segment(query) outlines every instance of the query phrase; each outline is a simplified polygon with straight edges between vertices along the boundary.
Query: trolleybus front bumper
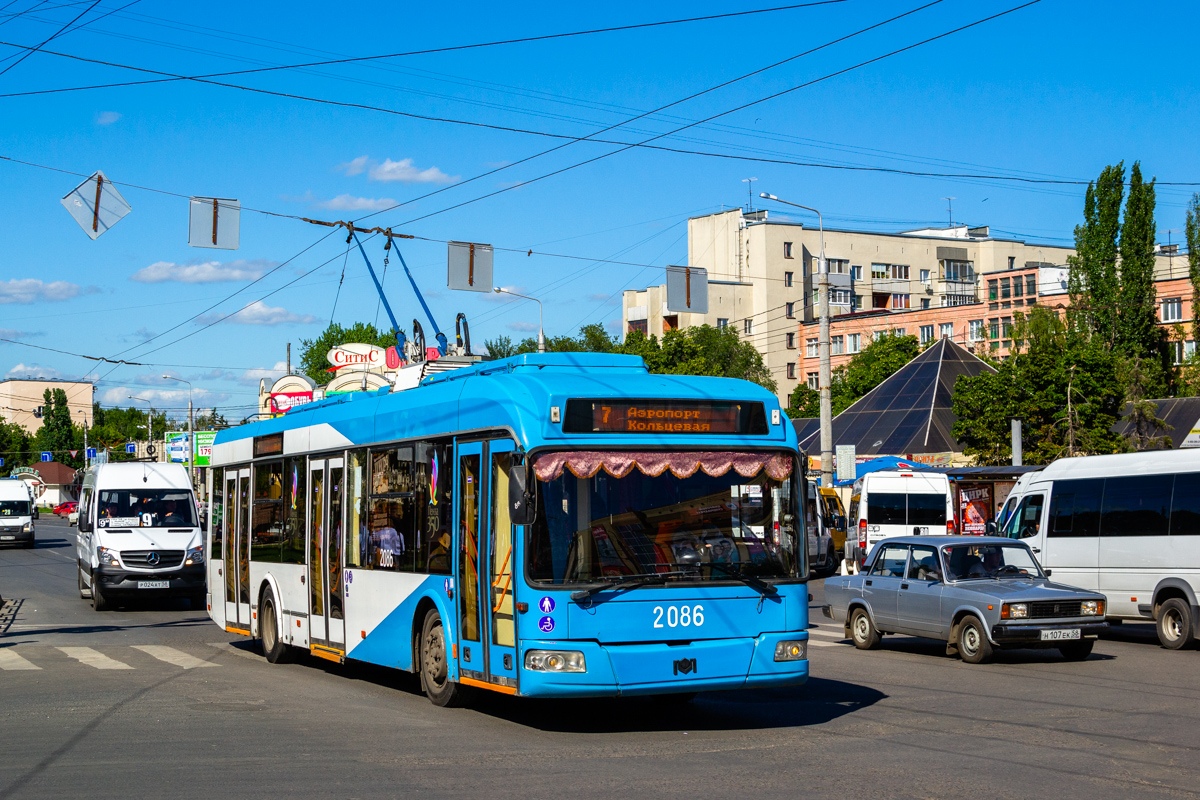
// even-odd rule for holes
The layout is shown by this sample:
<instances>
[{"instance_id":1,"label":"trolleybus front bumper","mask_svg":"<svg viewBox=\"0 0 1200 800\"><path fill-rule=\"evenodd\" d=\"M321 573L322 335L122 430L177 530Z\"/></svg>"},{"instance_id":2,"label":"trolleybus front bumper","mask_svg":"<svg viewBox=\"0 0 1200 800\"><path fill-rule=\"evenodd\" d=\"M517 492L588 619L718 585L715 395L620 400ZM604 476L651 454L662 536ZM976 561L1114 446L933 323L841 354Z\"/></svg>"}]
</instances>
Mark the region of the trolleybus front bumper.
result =
<instances>
[{"instance_id":1,"label":"trolleybus front bumper","mask_svg":"<svg viewBox=\"0 0 1200 800\"><path fill-rule=\"evenodd\" d=\"M519 694L523 696L548 697L626 696L802 685L808 679L807 632L765 633L757 637L690 642L685 644L656 643L617 645L587 641L549 640L522 642ZM573 651L583 653L586 672L557 672L537 671L525 668L525 653L531 650ZM797 660L775 661L777 646L782 642L804 642L805 657Z\"/></svg>"}]
</instances>

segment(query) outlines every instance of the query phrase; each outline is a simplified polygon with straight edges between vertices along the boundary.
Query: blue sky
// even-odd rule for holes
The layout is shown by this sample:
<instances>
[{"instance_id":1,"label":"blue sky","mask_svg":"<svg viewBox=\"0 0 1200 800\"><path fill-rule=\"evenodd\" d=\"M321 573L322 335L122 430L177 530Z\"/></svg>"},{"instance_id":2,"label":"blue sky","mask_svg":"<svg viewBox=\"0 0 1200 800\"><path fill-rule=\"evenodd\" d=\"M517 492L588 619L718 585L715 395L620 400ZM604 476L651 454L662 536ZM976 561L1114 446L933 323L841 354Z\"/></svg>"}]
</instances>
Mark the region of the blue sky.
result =
<instances>
[{"instance_id":1,"label":"blue sky","mask_svg":"<svg viewBox=\"0 0 1200 800\"><path fill-rule=\"evenodd\" d=\"M446 239L495 244L497 283L542 298L548 335L568 333L584 322L604 322L616 331L621 290L663 281L662 266L686 260L686 218L746 202L746 185L823 209L828 225L886 231L947 222L946 196L954 196L954 219L1036 241L1067 245L1081 213L1083 188L844 171L635 149L455 209L451 206L614 150L614 145L580 142L465 185L464 180L547 150L563 140L184 82L0 98L0 155L87 176L99 168L112 180L154 189L120 188L134 211L95 242L88 239L58 203L82 178L0 160L0 337L75 354L125 358L154 366L101 366L77 356L0 342L0 375L101 376L96 397L109 406L135 393L168 408L186 407L186 391L160 377L164 372L193 381L198 402L239 420L255 403L258 378L278 368L287 345L318 334L330 321L376 320L377 301L359 254L345 255L344 238L295 219L243 211L239 251L188 248L186 195L237 197L245 208L329 220L358 218L400 202L408 204L369 219L424 238L403 242L404 255L444 331L463 310L478 349L486 337L531 335L538 319L535 305L445 289ZM1153 14L1124 3L1043 1L1010 15L658 141L666 147L791 161L1087 180L1109 162L1138 160L1162 181L1200 181L1195 135L1198 112L1197 71L1171 32L1196 28L1200 11L1186 3L1155 4ZM222 79L243 86L429 116L573 136L588 134L922 5L850 0L818 7L636 30ZM420 49L729 12L733 7L715 2L632 4L456 5L359 3L344 15L311 3L207 3L202 12L155 0L103 0L46 50L185 75ZM606 134L612 140L639 141L839 70L1019 4L944 0L919 13ZM37 52L0 76L0 95L144 79L147 74ZM37 45L91 5L68 0L0 0L0 42ZM1179 241L1190 187L1159 187L1159 240ZM386 289L403 325L422 314L399 270L389 268ZM376 268L382 268L382 241L366 244ZM0 59L23 51L0 45Z\"/></svg>"}]
</instances>

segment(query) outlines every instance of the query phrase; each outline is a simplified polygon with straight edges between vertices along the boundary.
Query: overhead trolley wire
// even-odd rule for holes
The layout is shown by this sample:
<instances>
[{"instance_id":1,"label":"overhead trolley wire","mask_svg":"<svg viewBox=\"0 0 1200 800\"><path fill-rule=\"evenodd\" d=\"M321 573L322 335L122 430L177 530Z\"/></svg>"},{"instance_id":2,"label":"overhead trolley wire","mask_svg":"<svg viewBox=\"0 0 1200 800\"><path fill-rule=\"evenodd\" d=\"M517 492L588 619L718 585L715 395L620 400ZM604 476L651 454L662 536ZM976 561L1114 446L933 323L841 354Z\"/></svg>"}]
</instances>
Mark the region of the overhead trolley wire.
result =
<instances>
[{"instance_id":1,"label":"overhead trolley wire","mask_svg":"<svg viewBox=\"0 0 1200 800\"><path fill-rule=\"evenodd\" d=\"M0 70L0 77L22 62L34 53L39 51L42 47L61 35L76 22L99 4L100 0L94 0L90 6L83 11L68 23L35 47L29 48L17 60Z\"/></svg>"}]
</instances>

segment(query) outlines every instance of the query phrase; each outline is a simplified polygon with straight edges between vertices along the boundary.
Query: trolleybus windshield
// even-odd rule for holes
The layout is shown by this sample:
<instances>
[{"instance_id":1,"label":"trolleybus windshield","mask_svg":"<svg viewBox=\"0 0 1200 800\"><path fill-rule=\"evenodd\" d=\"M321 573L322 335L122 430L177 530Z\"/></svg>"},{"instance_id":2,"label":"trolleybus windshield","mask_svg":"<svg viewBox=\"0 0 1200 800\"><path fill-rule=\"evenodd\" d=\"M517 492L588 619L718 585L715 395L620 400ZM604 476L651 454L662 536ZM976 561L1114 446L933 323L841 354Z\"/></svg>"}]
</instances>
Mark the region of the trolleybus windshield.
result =
<instances>
[{"instance_id":1,"label":"trolleybus windshield","mask_svg":"<svg viewBox=\"0 0 1200 800\"><path fill-rule=\"evenodd\" d=\"M724 472L709 465L683 464L679 478L670 467L655 475L645 473L637 454L605 453L592 454L610 460L588 477L579 477L574 469L587 474L589 469L565 460L590 454L550 454L561 463L546 468L547 455L542 455L534 471L537 478L537 512L528 549L528 576L533 582L566 584L661 573L666 581L729 581L731 572L761 578L798 577L804 555L800 552L794 460L789 456L759 456L758 466L750 462L748 477L729 467ZM676 453L666 457L687 460L687 454ZM629 470L618 478L608 470Z\"/></svg>"}]
</instances>

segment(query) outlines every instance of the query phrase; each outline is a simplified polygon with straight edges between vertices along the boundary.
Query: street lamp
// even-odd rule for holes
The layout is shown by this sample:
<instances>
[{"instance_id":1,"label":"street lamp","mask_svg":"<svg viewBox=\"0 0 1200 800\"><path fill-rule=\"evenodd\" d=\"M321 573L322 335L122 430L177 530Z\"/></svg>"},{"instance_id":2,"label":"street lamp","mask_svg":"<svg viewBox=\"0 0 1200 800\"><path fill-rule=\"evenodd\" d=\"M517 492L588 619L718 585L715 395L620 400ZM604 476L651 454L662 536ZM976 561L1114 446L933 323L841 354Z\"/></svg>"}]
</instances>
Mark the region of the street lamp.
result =
<instances>
[{"instance_id":1,"label":"street lamp","mask_svg":"<svg viewBox=\"0 0 1200 800\"><path fill-rule=\"evenodd\" d=\"M833 486L833 456L831 396L829 281L824 246L822 215L817 209L784 200L764 192L759 197L810 211L818 216L820 235L820 254L818 262L818 303L819 325L818 351L819 361L820 426L822 486L829 487Z\"/></svg>"},{"instance_id":2,"label":"street lamp","mask_svg":"<svg viewBox=\"0 0 1200 800\"><path fill-rule=\"evenodd\" d=\"M75 412L84 416L81 425L83 430L84 440L85 466L90 467L90 460L88 456L87 424L87 419L86 412L81 409L76 409Z\"/></svg>"},{"instance_id":3,"label":"street lamp","mask_svg":"<svg viewBox=\"0 0 1200 800\"><path fill-rule=\"evenodd\" d=\"M152 401L141 397L128 396L129 399L141 402L148 402L150 410L147 424L148 438L148 454L153 457L154 455L152 428L153 408Z\"/></svg>"},{"instance_id":4,"label":"street lamp","mask_svg":"<svg viewBox=\"0 0 1200 800\"><path fill-rule=\"evenodd\" d=\"M518 293L499 287L494 287L494 292L508 294L528 300L532 300L538 304L539 312L538 353L546 353L544 333L542 323L542 302L536 298Z\"/></svg>"},{"instance_id":5,"label":"street lamp","mask_svg":"<svg viewBox=\"0 0 1200 800\"><path fill-rule=\"evenodd\" d=\"M195 467L194 462L195 444L193 428L194 417L192 395L193 388L191 382L165 374L163 374L162 379L185 383L189 386L188 436L189 455L188 458L190 477L194 488L196 483ZM289 362L290 360L290 343L289 345Z\"/></svg>"}]
</instances>

